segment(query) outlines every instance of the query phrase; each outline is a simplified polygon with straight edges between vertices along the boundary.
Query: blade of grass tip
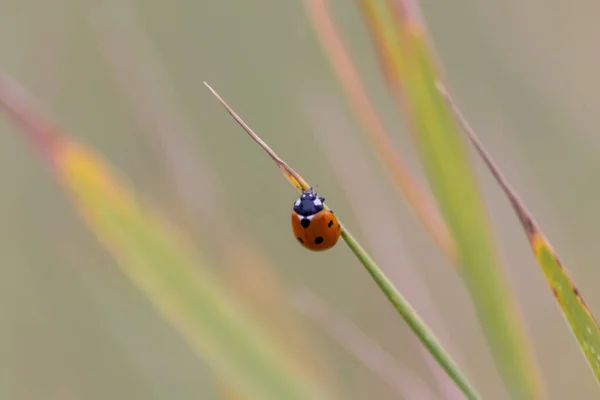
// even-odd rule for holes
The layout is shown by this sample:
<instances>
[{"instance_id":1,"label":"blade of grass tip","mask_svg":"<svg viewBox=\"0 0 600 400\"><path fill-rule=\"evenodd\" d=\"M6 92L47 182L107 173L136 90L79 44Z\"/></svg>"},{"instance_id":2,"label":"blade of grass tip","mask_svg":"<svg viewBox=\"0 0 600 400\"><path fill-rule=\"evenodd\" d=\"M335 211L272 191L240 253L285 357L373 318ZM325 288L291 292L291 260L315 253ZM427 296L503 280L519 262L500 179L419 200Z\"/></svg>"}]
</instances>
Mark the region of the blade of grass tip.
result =
<instances>
[{"instance_id":1,"label":"blade of grass tip","mask_svg":"<svg viewBox=\"0 0 600 400\"><path fill-rule=\"evenodd\" d=\"M479 399L480 397L476 391L459 368L410 304L398 291L375 262L342 224L342 237L351 250L373 279L393 306L422 343L468 399ZM216 92L205 81L205 84L235 120L269 155L277 164L291 184L299 190L310 187L299 174L290 167L261 139L251 129Z\"/></svg>"},{"instance_id":2,"label":"blade of grass tip","mask_svg":"<svg viewBox=\"0 0 600 400\"><path fill-rule=\"evenodd\" d=\"M390 136L384 127L368 97L365 88L334 23L330 14L328 0L306 0L304 4L316 30L319 39L331 64L351 106L371 145L379 157L377 158L389 172L401 194L444 254L453 262L456 256L454 244L444 220L435 204L419 186L415 179L410 173L402 158L390 140Z\"/></svg>"},{"instance_id":3,"label":"blade of grass tip","mask_svg":"<svg viewBox=\"0 0 600 400\"><path fill-rule=\"evenodd\" d=\"M234 119L260 147L264 149L284 174L289 181L300 191L308 190L311 187L292 169L254 132L235 112L206 81L205 85L220 102L227 111Z\"/></svg>"},{"instance_id":4,"label":"blade of grass tip","mask_svg":"<svg viewBox=\"0 0 600 400\"><path fill-rule=\"evenodd\" d=\"M382 47L377 51L387 57L385 61L389 64L382 67L386 74L394 74L387 79L391 89L403 102L401 109L411 121L415 129L411 133L415 140L424 169L428 177L432 191L456 241L458 257L457 267L467 288L496 367L507 389L514 398L545 398L545 390L540 372L527 336L521 313L502 266L499 252L478 183L472 167L460 129L447 105L435 86L435 81L439 81L438 67L429 50L426 30L410 12L409 6L397 10L398 5L389 2L366 0L359 0L364 12L366 23L370 28L375 45Z\"/></svg>"},{"instance_id":5,"label":"blade of grass tip","mask_svg":"<svg viewBox=\"0 0 600 400\"><path fill-rule=\"evenodd\" d=\"M441 92L469 140L476 150L509 200L511 205L524 229L534 254L540 265L550 288L562 312L563 316L570 327L596 379L600 385L600 327L583 299L582 295L550 244L525 206L493 160L491 156L485 149L472 128L444 86L438 81L438 90Z\"/></svg>"},{"instance_id":6,"label":"blade of grass tip","mask_svg":"<svg viewBox=\"0 0 600 400\"><path fill-rule=\"evenodd\" d=\"M291 301L297 309L316 322L343 348L361 362L405 400L440 399L439 395L433 392L428 386L411 368L397 360L374 341L349 319L335 310L322 299L310 290L304 288L293 293Z\"/></svg>"},{"instance_id":7,"label":"blade of grass tip","mask_svg":"<svg viewBox=\"0 0 600 400\"><path fill-rule=\"evenodd\" d=\"M74 205L87 226L115 260L122 271L147 297L166 320L172 324L187 341L193 351L205 360L215 375L249 398L264 399L333 399L332 395L302 373L288 361L284 349L272 342L264 329L245 313L235 298L202 261L194 245L174 227L164 220L121 181L106 163L90 149L68 139L62 131L51 126L48 120L25 99L24 90L15 84L9 84L0 74L0 106L24 129L32 129L29 135L41 135L45 132L54 132L55 144L52 148L42 148L52 163L53 171L64 186Z\"/></svg>"}]
</instances>

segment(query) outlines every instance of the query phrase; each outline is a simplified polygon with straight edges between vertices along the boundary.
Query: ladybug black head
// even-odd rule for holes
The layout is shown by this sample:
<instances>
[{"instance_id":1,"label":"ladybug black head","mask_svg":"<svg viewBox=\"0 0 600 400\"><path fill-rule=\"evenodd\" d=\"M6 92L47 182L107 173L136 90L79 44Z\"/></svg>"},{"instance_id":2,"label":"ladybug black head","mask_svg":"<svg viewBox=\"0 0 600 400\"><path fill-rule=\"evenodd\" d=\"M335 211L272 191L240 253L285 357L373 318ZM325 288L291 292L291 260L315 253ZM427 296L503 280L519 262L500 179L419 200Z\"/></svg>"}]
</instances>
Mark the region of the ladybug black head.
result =
<instances>
[{"instance_id":1,"label":"ladybug black head","mask_svg":"<svg viewBox=\"0 0 600 400\"><path fill-rule=\"evenodd\" d=\"M319 197L312 189L303 192L299 199L295 202L294 207L294 211L299 215L304 216L308 216L313 215L322 210L323 210L323 203L325 199L323 197Z\"/></svg>"}]
</instances>

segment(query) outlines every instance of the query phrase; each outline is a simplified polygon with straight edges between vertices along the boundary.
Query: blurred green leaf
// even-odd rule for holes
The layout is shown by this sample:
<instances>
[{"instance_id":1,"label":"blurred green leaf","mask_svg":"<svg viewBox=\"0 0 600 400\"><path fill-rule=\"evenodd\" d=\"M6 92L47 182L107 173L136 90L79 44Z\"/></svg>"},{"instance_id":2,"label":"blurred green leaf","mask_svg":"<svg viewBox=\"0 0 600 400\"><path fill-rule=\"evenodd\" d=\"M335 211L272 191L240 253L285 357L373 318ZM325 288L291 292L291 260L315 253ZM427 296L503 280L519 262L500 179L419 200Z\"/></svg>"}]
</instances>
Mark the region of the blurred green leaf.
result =
<instances>
[{"instance_id":1,"label":"blurred green leaf","mask_svg":"<svg viewBox=\"0 0 600 400\"><path fill-rule=\"evenodd\" d=\"M360 0L363 13L379 55L383 71L410 126L433 191L457 244L457 264L469 291L497 366L513 398L526 399L543 398L538 369L524 335L515 307L511 300L512 295L502 271L485 208L460 132L451 112L435 85L439 77L436 62L428 46L424 29L409 6L404 1L380 1Z\"/></svg>"}]
</instances>

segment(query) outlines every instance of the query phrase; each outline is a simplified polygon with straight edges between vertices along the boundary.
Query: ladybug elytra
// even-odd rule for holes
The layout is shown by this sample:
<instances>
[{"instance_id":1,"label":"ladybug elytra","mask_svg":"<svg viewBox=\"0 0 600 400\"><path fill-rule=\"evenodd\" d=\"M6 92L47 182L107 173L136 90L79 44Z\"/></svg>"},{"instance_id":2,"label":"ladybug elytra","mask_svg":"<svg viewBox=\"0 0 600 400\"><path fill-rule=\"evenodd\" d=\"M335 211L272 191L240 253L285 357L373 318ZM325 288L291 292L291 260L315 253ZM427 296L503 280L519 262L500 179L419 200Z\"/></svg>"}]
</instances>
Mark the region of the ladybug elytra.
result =
<instances>
[{"instance_id":1,"label":"ladybug elytra","mask_svg":"<svg viewBox=\"0 0 600 400\"><path fill-rule=\"evenodd\" d=\"M321 251L329 249L336 244L341 234L341 227L336 217L333 212L324 208L324 198L319 196L311 189L304 191L294 204L293 210L291 216L292 229L297 240L302 246L313 251Z\"/></svg>"}]
</instances>

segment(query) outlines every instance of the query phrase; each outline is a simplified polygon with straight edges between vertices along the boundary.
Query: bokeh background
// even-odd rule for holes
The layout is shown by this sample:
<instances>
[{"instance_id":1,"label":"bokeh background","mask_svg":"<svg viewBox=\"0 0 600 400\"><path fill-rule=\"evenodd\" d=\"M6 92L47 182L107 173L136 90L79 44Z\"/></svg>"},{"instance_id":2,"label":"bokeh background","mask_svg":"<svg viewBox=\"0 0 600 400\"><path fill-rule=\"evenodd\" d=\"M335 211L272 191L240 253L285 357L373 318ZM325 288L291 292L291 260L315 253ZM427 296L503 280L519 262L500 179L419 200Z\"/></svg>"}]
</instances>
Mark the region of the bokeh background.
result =
<instances>
[{"instance_id":1,"label":"bokeh background","mask_svg":"<svg viewBox=\"0 0 600 400\"><path fill-rule=\"evenodd\" d=\"M202 84L206 79L287 162L313 183L418 310L487 399L508 398L493 365L463 283L393 187L349 109L300 1L242 0L201 1L105 0L101 2L66 0L3 0L0 6L0 70L17 78L73 137L102 153L138 192L189 235L216 270L243 298L273 292L291 303L288 325L276 329L289 345L310 358L346 399L401 399L383 375L404 368L431 384L435 384L420 346L343 243L323 254L306 251L293 240L288 215L296 194L263 152L246 137ZM111 257L84 226L51 173L5 118L0 118L0 222L0 397L4 399L218 399L221 393L202 360L194 355L183 338L120 271ZM597 199L600 144L598 113L600 4L589 0L424 1L419 2L455 98L552 242L593 310L600 310L598 225ZM550 399L593 399L599 395L594 379L558 309L509 205L479 160L473 156L511 285L522 311ZM353 1L332 1L332 10L376 106L413 173L426 185L412 141L386 89L364 23ZM377 355L372 369L345 348L318 317L325 306L310 300L310 293L350 320L394 359L384 363ZM247 311L269 322L268 306ZM367 346L366 354L379 354Z\"/></svg>"}]
</instances>

